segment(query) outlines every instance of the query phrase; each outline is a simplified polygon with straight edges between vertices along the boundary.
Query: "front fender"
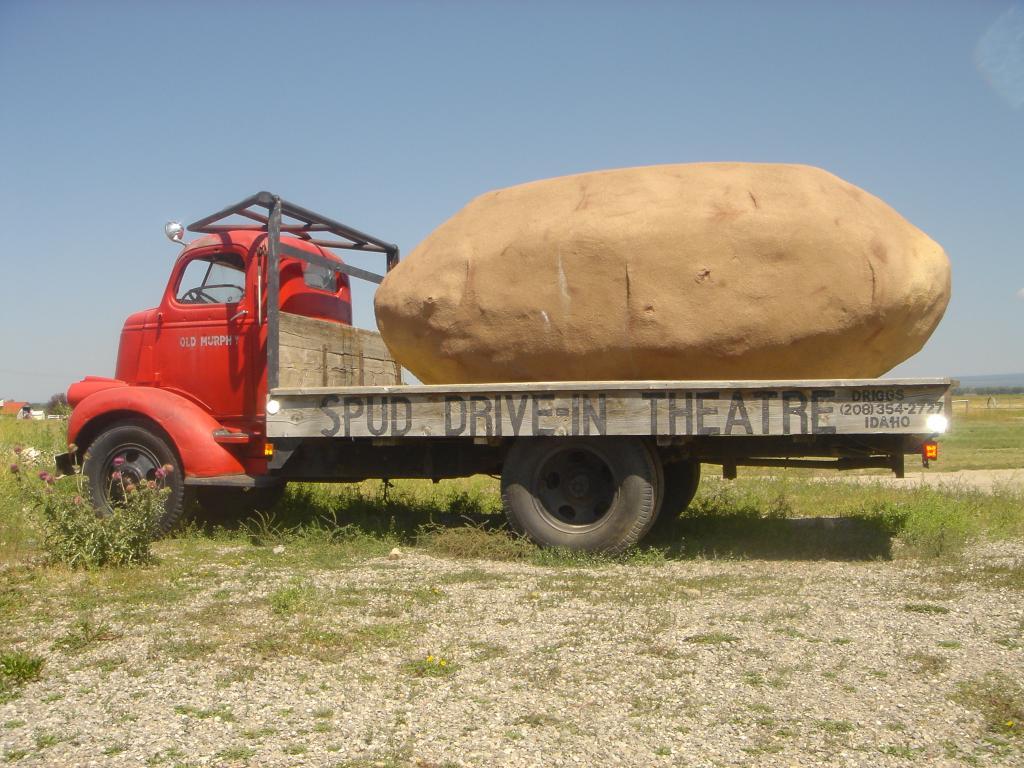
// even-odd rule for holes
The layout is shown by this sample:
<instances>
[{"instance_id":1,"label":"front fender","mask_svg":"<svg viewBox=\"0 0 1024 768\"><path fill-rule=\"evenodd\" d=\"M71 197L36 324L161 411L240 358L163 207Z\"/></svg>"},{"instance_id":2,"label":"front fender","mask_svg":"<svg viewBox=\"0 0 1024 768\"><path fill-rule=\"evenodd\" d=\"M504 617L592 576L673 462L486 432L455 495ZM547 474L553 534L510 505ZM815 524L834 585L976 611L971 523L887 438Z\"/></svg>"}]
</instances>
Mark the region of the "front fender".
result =
<instances>
[{"instance_id":1,"label":"front fender","mask_svg":"<svg viewBox=\"0 0 1024 768\"><path fill-rule=\"evenodd\" d=\"M140 416L155 423L169 436L181 460L185 477L211 477L221 475L246 474L246 469L238 458L222 445L215 441L214 432L223 428L220 423L194 403L169 391L151 387L119 386L93 392L84 397L74 408L68 424L68 444L77 444L81 435L87 435L91 441L106 426L103 422L114 422Z\"/></svg>"}]
</instances>

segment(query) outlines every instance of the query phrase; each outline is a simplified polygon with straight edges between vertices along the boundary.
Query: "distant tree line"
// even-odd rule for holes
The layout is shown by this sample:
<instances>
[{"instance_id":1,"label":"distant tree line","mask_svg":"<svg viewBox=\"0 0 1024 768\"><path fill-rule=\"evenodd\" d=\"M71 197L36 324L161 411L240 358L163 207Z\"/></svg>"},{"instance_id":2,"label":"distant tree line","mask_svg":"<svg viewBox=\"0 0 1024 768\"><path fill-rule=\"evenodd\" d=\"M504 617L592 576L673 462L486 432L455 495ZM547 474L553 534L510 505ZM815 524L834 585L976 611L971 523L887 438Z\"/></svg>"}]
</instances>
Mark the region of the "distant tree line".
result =
<instances>
[{"instance_id":1,"label":"distant tree line","mask_svg":"<svg viewBox=\"0 0 1024 768\"><path fill-rule=\"evenodd\" d=\"M953 394L997 395L1020 394L1024 394L1024 386L960 386L953 389Z\"/></svg>"}]
</instances>

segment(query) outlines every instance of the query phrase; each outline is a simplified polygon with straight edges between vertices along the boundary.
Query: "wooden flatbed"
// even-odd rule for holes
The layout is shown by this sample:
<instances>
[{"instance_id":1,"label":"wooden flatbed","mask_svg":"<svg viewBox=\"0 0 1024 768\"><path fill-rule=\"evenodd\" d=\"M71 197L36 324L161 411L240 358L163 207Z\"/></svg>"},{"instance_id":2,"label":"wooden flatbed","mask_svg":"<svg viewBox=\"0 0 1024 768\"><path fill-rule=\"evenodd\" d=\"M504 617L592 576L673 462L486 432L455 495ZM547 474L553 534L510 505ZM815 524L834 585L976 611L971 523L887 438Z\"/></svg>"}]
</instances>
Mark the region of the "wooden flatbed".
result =
<instances>
[{"instance_id":1,"label":"wooden flatbed","mask_svg":"<svg viewBox=\"0 0 1024 768\"><path fill-rule=\"evenodd\" d=\"M849 380L568 382L277 388L269 396L279 404L279 410L266 418L269 437L420 438L498 438L632 435L665 438L700 436L927 435L937 432L927 421L933 415L949 416L950 379L855 379Z\"/></svg>"}]
</instances>

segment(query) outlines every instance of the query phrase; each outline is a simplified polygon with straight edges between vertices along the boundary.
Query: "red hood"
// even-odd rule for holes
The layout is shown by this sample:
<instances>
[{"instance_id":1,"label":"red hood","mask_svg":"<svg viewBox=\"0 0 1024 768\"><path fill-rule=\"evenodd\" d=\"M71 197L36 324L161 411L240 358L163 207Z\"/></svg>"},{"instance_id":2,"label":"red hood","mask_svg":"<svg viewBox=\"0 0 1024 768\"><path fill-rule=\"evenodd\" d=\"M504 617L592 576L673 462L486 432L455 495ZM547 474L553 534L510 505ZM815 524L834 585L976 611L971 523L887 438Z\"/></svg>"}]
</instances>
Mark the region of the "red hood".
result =
<instances>
[{"instance_id":1,"label":"red hood","mask_svg":"<svg viewBox=\"0 0 1024 768\"><path fill-rule=\"evenodd\" d=\"M154 322L157 308L152 308L133 313L126 318L123 328L125 330L136 330L142 328L145 324Z\"/></svg>"},{"instance_id":2,"label":"red hood","mask_svg":"<svg viewBox=\"0 0 1024 768\"><path fill-rule=\"evenodd\" d=\"M106 377L88 376L82 380L71 385L67 392L67 398L69 406L73 408L88 396L98 391L115 387L122 387L129 386L123 381Z\"/></svg>"}]
</instances>

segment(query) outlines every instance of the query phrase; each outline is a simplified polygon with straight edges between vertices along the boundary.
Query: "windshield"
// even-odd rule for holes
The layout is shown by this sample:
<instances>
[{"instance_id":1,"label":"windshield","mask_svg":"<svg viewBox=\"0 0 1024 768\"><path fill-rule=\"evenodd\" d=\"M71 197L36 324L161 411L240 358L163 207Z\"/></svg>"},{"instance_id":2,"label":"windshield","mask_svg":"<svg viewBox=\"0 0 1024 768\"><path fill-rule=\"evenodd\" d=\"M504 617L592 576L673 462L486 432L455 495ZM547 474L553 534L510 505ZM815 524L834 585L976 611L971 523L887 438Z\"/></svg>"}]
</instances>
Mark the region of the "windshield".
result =
<instances>
[{"instance_id":1,"label":"windshield","mask_svg":"<svg viewBox=\"0 0 1024 768\"><path fill-rule=\"evenodd\" d=\"M241 257L235 254L219 254L191 260L183 271L176 296L178 302L185 304L227 304L239 302L244 295L245 277L244 267Z\"/></svg>"}]
</instances>

